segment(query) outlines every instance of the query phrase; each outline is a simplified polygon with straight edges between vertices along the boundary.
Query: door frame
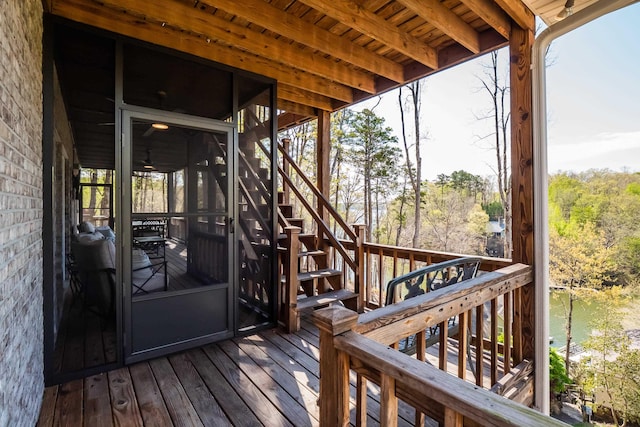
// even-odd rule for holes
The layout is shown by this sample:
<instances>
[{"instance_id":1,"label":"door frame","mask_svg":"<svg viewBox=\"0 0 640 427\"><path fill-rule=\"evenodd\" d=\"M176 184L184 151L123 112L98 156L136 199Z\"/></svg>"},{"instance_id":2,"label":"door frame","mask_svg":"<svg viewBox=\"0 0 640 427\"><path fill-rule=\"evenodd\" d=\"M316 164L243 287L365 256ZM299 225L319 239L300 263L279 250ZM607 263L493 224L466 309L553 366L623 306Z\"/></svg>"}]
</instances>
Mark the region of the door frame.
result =
<instances>
[{"instance_id":1,"label":"door frame","mask_svg":"<svg viewBox=\"0 0 640 427\"><path fill-rule=\"evenodd\" d=\"M230 338L236 335L238 279L237 241L234 228L237 223L238 208L236 204L237 196L237 156L238 134L236 124L222 121L143 107L125 105L119 112L121 127L120 142L116 149L116 177L118 201L116 205L116 222L118 233L116 264L118 290L121 294L122 308L122 341L121 353L124 357L125 365L207 344L212 342ZM132 216L132 199L131 174L133 169L131 152L133 144L130 123L135 119L158 121L172 125L204 130L226 133L228 137L227 158L227 211L230 221L227 238L229 256L228 267L227 320L228 330L134 353L132 331L133 298L131 292L131 274L132 264L131 260L132 240L131 226ZM152 294L137 298L147 300L160 299L211 291L211 286L170 292L171 295ZM168 211L166 215L177 214Z\"/></svg>"}]
</instances>

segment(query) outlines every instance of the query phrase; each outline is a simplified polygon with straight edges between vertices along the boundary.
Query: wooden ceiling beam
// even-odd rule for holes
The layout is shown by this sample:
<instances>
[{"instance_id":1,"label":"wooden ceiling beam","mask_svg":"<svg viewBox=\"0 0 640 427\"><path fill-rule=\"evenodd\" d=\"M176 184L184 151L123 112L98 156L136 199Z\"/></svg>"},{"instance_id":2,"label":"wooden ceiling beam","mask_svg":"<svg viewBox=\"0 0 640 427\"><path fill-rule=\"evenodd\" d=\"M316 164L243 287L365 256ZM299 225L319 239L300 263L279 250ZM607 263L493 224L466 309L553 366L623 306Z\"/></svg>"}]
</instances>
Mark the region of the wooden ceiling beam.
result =
<instances>
[{"instance_id":1,"label":"wooden ceiling beam","mask_svg":"<svg viewBox=\"0 0 640 427\"><path fill-rule=\"evenodd\" d=\"M506 39L509 39L511 28L511 23L510 19L502 9L496 5L496 3L492 0L461 0L467 7Z\"/></svg>"},{"instance_id":2,"label":"wooden ceiling beam","mask_svg":"<svg viewBox=\"0 0 640 427\"><path fill-rule=\"evenodd\" d=\"M300 0L300 1L318 11L329 16L358 31L385 44L389 47L431 68L438 69L437 55L436 50L427 44L420 41L352 0Z\"/></svg>"},{"instance_id":3,"label":"wooden ceiling beam","mask_svg":"<svg viewBox=\"0 0 640 427\"><path fill-rule=\"evenodd\" d=\"M278 131L282 131L287 129L298 125L313 119L318 115L315 111L313 115L303 115L295 113L286 112L279 115L278 118Z\"/></svg>"},{"instance_id":4,"label":"wooden ceiling beam","mask_svg":"<svg viewBox=\"0 0 640 427\"><path fill-rule=\"evenodd\" d=\"M209 43L204 39L194 35L172 29L168 24L164 26L146 22L130 14L120 13L89 0L54 0L53 5L53 13L58 16L168 48L173 49L275 79L279 82L310 91L328 98L334 98L349 103L353 102L353 89L320 77L303 72L246 52L213 43Z\"/></svg>"},{"instance_id":5,"label":"wooden ceiling beam","mask_svg":"<svg viewBox=\"0 0 640 427\"><path fill-rule=\"evenodd\" d=\"M330 55L376 74L384 76L396 82L404 82L403 67L399 64L374 53L363 47L357 45L346 39L304 21L267 3L263 0L245 0L241 1L233 0L205 0L199 2L207 4L211 7L221 9L229 13L240 17L311 48L324 52Z\"/></svg>"},{"instance_id":6,"label":"wooden ceiling beam","mask_svg":"<svg viewBox=\"0 0 640 427\"><path fill-rule=\"evenodd\" d=\"M522 29L535 30L535 16L521 0L494 0Z\"/></svg>"},{"instance_id":7,"label":"wooden ceiling beam","mask_svg":"<svg viewBox=\"0 0 640 427\"><path fill-rule=\"evenodd\" d=\"M277 109L290 113L294 113L303 116L316 116L317 114L316 109L312 107L284 99L278 97L277 102Z\"/></svg>"},{"instance_id":8,"label":"wooden ceiling beam","mask_svg":"<svg viewBox=\"0 0 640 427\"><path fill-rule=\"evenodd\" d=\"M473 53L478 53L480 49L479 35L475 30L457 15L437 0L396 0L401 4L419 16L439 29Z\"/></svg>"},{"instance_id":9,"label":"wooden ceiling beam","mask_svg":"<svg viewBox=\"0 0 640 427\"><path fill-rule=\"evenodd\" d=\"M279 100L280 99L328 111L333 111L335 107L330 98L310 92L306 90L283 84L279 84L277 90Z\"/></svg>"},{"instance_id":10,"label":"wooden ceiling beam","mask_svg":"<svg viewBox=\"0 0 640 427\"><path fill-rule=\"evenodd\" d=\"M180 2L170 1L141 2L134 0L101 0L102 4L108 7L119 9L144 17L148 21L163 23L195 33L206 39L218 41L279 62L351 87L359 89L371 94L375 93L373 76L347 67L344 63L336 63L310 51L304 51L293 45L233 23Z\"/></svg>"}]
</instances>

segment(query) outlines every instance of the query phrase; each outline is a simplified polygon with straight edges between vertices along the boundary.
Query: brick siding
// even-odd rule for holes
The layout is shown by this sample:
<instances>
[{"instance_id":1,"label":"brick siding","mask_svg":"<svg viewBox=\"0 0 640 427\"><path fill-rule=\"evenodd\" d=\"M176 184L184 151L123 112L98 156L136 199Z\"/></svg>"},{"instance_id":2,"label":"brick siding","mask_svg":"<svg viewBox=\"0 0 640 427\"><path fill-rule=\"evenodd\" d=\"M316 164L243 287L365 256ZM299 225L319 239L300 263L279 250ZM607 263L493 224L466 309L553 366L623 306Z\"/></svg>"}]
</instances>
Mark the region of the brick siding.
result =
<instances>
[{"instance_id":1,"label":"brick siding","mask_svg":"<svg viewBox=\"0 0 640 427\"><path fill-rule=\"evenodd\" d=\"M42 245L42 62L42 5L40 0L4 0L0 9L0 426L33 426L37 420L44 386L43 374Z\"/></svg>"}]
</instances>

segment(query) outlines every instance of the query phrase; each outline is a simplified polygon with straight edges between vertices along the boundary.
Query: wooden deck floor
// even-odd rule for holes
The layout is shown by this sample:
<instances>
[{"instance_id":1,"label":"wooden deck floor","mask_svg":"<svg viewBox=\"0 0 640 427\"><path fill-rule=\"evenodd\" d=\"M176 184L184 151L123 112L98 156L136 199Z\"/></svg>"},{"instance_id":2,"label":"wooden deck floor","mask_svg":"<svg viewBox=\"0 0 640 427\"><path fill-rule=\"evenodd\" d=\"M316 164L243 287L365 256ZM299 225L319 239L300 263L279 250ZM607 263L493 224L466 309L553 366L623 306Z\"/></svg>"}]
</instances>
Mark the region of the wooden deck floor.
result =
<instances>
[{"instance_id":1,"label":"wooden deck floor","mask_svg":"<svg viewBox=\"0 0 640 427\"><path fill-rule=\"evenodd\" d=\"M314 426L318 425L319 410L317 404L319 386L317 329L307 322L303 322L303 329L295 334L286 334L278 330L270 330L246 337L215 344L119 369L46 389L38 426L89 426L131 425L164 426L178 425L191 426L199 425L212 426ZM369 385L368 425L379 425L379 407L378 387ZM402 404L399 409L399 426L411 426L415 411ZM351 392L354 400L356 391L352 383ZM352 424L355 424L355 413L352 409Z\"/></svg>"}]
</instances>

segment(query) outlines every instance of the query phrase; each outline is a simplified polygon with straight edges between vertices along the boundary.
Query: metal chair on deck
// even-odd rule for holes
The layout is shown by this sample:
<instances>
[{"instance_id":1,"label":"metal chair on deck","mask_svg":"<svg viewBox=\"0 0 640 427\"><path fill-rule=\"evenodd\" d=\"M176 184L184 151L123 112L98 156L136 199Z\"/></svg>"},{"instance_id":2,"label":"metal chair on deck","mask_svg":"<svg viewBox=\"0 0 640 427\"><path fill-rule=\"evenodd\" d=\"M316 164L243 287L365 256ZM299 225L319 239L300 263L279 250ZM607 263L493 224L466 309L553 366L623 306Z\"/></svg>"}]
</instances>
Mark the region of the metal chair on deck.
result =
<instances>
[{"instance_id":1,"label":"metal chair on deck","mask_svg":"<svg viewBox=\"0 0 640 427\"><path fill-rule=\"evenodd\" d=\"M386 292L385 305L389 305L433 291L456 284L469 279L476 277L482 258L472 257L465 257L426 266L403 275L388 282ZM416 352L416 336L414 335L401 340L399 344L399 350L410 355ZM434 341L430 338L437 337L441 332L438 326L427 329L427 341ZM451 317L446 327L451 328L456 326L457 317Z\"/></svg>"}]
</instances>

